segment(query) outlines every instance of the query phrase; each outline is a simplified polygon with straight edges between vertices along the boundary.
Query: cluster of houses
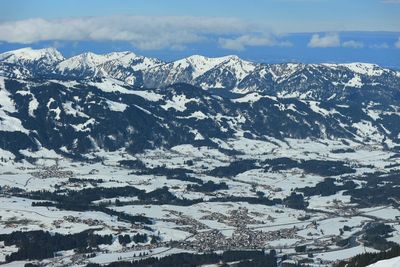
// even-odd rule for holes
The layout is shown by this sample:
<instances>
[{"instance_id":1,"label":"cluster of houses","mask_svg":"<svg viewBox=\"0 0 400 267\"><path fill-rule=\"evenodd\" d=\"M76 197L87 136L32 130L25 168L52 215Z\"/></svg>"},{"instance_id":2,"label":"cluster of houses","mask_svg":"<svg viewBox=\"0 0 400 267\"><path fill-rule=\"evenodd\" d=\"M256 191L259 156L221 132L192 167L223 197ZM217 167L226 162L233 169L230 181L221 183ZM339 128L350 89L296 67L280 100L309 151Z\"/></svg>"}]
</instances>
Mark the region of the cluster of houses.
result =
<instances>
[{"instance_id":1,"label":"cluster of houses","mask_svg":"<svg viewBox=\"0 0 400 267\"><path fill-rule=\"evenodd\" d=\"M51 165L53 166L44 167L34 172L29 173L34 177L42 179L55 178L66 178L64 179L72 178L73 176L73 172L68 170L63 170L57 165Z\"/></svg>"},{"instance_id":2,"label":"cluster of houses","mask_svg":"<svg viewBox=\"0 0 400 267\"><path fill-rule=\"evenodd\" d=\"M162 220L165 222L171 222L179 226L181 225L180 230L186 231L190 233L195 234L199 231L206 229L208 229L208 227L204 224L195 219L191 218L192 217L187 216L180 212L172 210L168 210L171 216L172 215L174 216L172 217L164 219Z\"/></svg>"}]
</instances>

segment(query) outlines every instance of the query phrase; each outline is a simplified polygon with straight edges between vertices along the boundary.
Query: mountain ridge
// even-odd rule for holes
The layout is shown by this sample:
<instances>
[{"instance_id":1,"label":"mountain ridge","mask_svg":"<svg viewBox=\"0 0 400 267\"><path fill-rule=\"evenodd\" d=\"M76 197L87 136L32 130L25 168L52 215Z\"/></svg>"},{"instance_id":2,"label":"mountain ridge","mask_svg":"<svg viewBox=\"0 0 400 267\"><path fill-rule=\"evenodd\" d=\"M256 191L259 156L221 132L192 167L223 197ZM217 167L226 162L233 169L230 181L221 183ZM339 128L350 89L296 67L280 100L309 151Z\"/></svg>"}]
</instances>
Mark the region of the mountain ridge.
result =
<instances>
[{"instance_id":1,"label":"mountain ridge","mask_svg":"<svg viewBox=\"0 0 400 267\"><path fill-rule=\"evenodd\" d=\"M335 64L328 63L314 64L290 63L270 64L258 63L244 60L234 55L212 58L199 55L194 55L171 62L167 62L157 59L140 56L128 51L103 54L96 54L89 52L77 55L66 59L54 48L34 50L29 47L0 54L1 71L13 78L37 78L43 76L56 76L73 79L83 79L101 77L107 77L121 80L131 85L148 88L167 85L173 83L184 82L207 89L213 89L224 88L237 93L248 93L261 85L267 88L270 83L280 83L293 77L297 72L306 77L308 72L315 70L328 70L332 73L339 72L351 72L355 78L359 80L355 75L379 77L386 74L393 76L400 77L400 72L380 67L374 64L357 62L353 63ZM42 57L35 57L35 54L47 54L51 57L56 58L51 64L46 63L46 68L37 68L38 63L43 63ZM21 51L25 51L26 57L30 58L31 66L21 55ZM342 84L347 84L353 77L343 78ZM11 62L6 58L14 55L15 60ZM358 86L360 82L349 85ZM8 67L7 71L3 70Z\"/></svg>"},{"instance_id":2,"label":"mountain ridge","mask_svg":"<svg viewBox=\"0 0 400 267\"><path fill-rule=\"evenodd\" d=\"M39 58L28 63L24 59L11 63L6 60L10 57L0 56L0 67L0 149L11 152L16 158L27 158L34 151L45 149L73 157L80 157L98 151L113 151L123 149L135 153L148 149L165 148L187 143L220 147L220 140L240 138L260 139L271 138L282 140L289 138L301 139L312 138L323 140L343 140L369 146L377 145L391 150L400 148L400 77L398 73L369 64L297 64L289 63L272 65L243 61L237 57L224 57L210 63L209 59L197 55L170 63L164 63L155 59L149 59L126 52L103 55L89 54L73 57L73 61L88 60L87 64L76 64L76 70L59 74L56 67L69 58L50 65L43 64L43 56L27 58Z\"/></svg>"}]
</instances>

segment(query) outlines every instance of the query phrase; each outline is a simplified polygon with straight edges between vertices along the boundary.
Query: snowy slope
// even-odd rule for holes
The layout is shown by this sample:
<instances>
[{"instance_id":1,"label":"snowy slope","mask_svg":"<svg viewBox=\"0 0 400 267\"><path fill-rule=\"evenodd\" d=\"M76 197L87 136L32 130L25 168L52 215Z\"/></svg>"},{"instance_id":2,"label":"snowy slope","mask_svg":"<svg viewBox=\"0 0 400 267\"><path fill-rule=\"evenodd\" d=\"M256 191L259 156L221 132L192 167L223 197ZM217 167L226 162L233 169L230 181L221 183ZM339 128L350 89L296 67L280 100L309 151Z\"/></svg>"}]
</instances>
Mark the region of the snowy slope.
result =
<instances>
[{"instance_id":1,"label":"snowy slope","mask_svg":"<svg viewBox=\"0 0 400 267\"><path fill-rule=\"evenodd\" d=\"M367 266L368 267L399 267L400 265L400 255L399 257L391 258L393 259L383 260L378 262Z\"/></svg>"}]
</instances>

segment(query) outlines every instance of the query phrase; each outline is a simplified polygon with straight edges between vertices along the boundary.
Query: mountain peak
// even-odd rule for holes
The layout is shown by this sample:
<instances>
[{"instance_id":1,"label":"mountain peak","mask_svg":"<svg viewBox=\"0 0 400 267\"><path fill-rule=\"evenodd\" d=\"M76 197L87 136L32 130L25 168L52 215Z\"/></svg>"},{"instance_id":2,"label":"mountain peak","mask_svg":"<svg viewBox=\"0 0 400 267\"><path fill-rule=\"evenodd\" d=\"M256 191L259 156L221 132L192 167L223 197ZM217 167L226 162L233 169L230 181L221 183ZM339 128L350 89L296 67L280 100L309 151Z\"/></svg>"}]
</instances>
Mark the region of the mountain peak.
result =
<instances>
[{"instance_id":1,"label":"mountain peak","mask_svg":"<svg viewBox=\"0 0 400 267\"><path fill-rule=\"evenodd\" d=\"M376 64L371 63L357 62L353 62L351 63L346 63L334 64L330 63L322 64L323 65L330 68L345 68L355 73L370 76L378 76L382 75L385 71L390 71L387 69L383 68Z\"/></svg>"},{"instance_id":2,"label":"mountain peak","mask_svg":"<svg viewBox=\"0 0 400 267\"><path fill-rule=\"evenodd\" d=\"M69 69L75 69L94 68L99 66L108 62L112 62L117 61L119 65L128 66L132 61L134 59L138 57L136 54L129 51L123 52L114 52L106 54L98 54L91 52L87 52L77 55L65 60L59 64L58 68L62 71Z\"/></svg>"},{"instance_id":3,"label":"mountain peak","mask_svg":"<svg viewBox=\"0 0 400 267\"><path fill-rule=\"evenodd\" d=\"M239 56L235 55L229 55L224 57L222 57L230 60L242 60Z\"/></svg>"},{"instance_id":4,"label":"mountain peak","mask_svg":"<svg viewBox=\"0 0 400 267\"><path fill-rule=\"evenodd\" d=\"M38 49L34 49L30 47L26 47L28 48L23 48L15 50L10 51L0 54L0 60L10 63L15 63L18 61L41 61L48 64L56 63L61 61L65 59L59 51L54 48L49 47L49 48Z\"/></svg>"},{"instance_id":5,"label":"mountain peak","mask_svg":"<svg viewBox=\"0 0 400 267\"><path fill-rule=\"evenodd\" d=\"M138 55L130 51L122 51L118 52L112 52L104 55L110 58L115 58L130 57L134 58L138 57Z\"/></svg>"},{"instance_id":6,"label":"mountain peak","mask_svg":"<svg viewBox=\"0 0 400 267\"><path fill-rule=\"evenodd\" d=\"M68 69L68 70L85 69L90 68L94 68L99 65L109 60L106 55L94 54L96 53L90 52L86 52L81 54L80 54L67 59L63 61L58 65L58 69L62 71L62 72Z\"/></svg>"},{"instance_id":7,"label":"mountain peak","mask_svg":"<svg viewBox=\"0 0 400 267\"><path fill-rule=\"evenodd\" d=\"M230 56L218 57L208 57L200 55L191 55L191 56L175 61L172 63L175 69L178 67L184 69L190 67L193 69L192 78L196 78L202 75L208 71L225 62L227 63L232 61L236 62L237 61L242 61L239 57L234 55Z\"/></svg>"},{"instance_id":8,"label":"mountain peak","mask_svg":"<svg viewBox=\"0 0 400 267\"><path fill-rule=\"evenodd\" d=\"M383 74L384 69L375 64L368 63L354 62L356 63L339 64L343 66L344 66L354 72L357 73L365 75L374 76L379 76Z\"/></svg>"},{"instance_id":9,"label":"mountain peak","mask_svg":"<svg viewBox=\"0 0 400 267\"><path fill-rule=\"evenodd\" d=\"M122 52L115 52L109 53L104 55L108 62L109 61L118 61L122 66L126 67L130 65L134 59L141 57L130 51L124 51Z\"/></svg>"}]
</instances>

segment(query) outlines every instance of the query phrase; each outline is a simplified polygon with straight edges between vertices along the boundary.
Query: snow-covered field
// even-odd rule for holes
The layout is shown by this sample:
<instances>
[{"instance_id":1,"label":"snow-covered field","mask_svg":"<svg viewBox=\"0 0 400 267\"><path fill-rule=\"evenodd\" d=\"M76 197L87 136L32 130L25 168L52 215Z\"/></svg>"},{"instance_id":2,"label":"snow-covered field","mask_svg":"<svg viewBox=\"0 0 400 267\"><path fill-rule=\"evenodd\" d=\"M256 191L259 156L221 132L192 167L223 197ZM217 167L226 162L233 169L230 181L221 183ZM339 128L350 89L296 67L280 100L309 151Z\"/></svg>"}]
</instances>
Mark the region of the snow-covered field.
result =
<instances>
[{"instance_id":1,"label":"snow-covered field","mask_svg":"<svg viewBox=\"0 0 400 267\"><path fill-rule=\"evenodd\" d=\"M209 171L219 167L225 167L236 161L252 159L261 162L267 160L286 157L296 160L306 160L313 159L346 161L357 170L355 175L385 170L385 166L398 162L392 153L376 147L363 147L356 143L343 144L340 140L303 140L287 139L283 142L271 138L264 141L239 138L219 142L221 147L233 148L244 153L230 157L217 149L186 144L166 149L152 150L133 156L123 151L110 152L101 150L94 153L104 159L101 163L83 163L60 157L52 151L47 151L47 157L43 157L43 152L23 152L37 158L36 164L10 161L0 162L0 187L4 189L17 188L24 192L68 190L79 190L98 187L111 188L130 186L149 192L167 186L170 192L180 199L194 200L203 199L198 203L189 205L140 203L138 196L104 198L92 202L97 205L102 204L115 211L131 215L144 215L154 222L148 228L136 227L111 215L98 211L76 211L59 209L55 207L32 206L32 202L37 201L16 195L6 189L0 195L0 234L7 234L17 231L45 230L53 233L72 234L91 229L99 235L110 234L114 236L113 245L100 245L101 250L89 261L96 263L106 263L123 259L134 259L141 253L160 256L190 250L184 244L196 244L201 236L208 236L216 231L221 233L223 238L234 240L239 228L245 226L248 230L265 236L264 248L274 248L293 255L295 246L324 247L326 251L314 253L314 258L328 263L351 257L364 252L376 251L363 245L358 233L371 221L380 221L391 225L394 230L389 240L400 244L400 229L398 223L400 212L398 208L389 206L358 208L343 191L327 196L312 196L307 198L310 210L296 210L281 204L276 205L250 204L245 201L212 201L213 198L242 197L257 197L257 192L262 192L271 199L289 197L295 188L312 187L327 178L298 168L267 171L261 165L229 177L212 176ZM162 167L170 169L184 168L193 172L187 175L205 182L226 183L227 189L208 192L194 191L187 186L197 184L192 181L169 179L168 175L159 175L139 173L119 166L119 160L139 160L148 168ZM121 245L116 236L125 234L132 235L137 233L156 234L159 238L159 245L137 244ZM68 177L41 177L38 173L58 163L59 172L72 172L70 177L79 178L79 182L70 181ZM5 246L0 243L0 263L5 257L18 249L14 246ZM350 247L338 247L334 240L354 237L356 243ZM57 260L70 261L73 257L66 252ZM181 247L170 249L169 244L174 241L181 242ZM1 157L12 157L7 152L0 150ZM348 147L355 151L336 152ZM340 182L346 175L333 177ZM81 258L80 263L89 262ZM115 205L117 199L122 205ZM194 162L188 167L187 161Z\"/></svg>"}]
</instances>

